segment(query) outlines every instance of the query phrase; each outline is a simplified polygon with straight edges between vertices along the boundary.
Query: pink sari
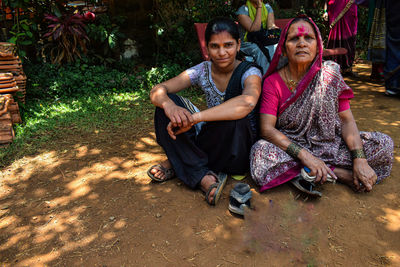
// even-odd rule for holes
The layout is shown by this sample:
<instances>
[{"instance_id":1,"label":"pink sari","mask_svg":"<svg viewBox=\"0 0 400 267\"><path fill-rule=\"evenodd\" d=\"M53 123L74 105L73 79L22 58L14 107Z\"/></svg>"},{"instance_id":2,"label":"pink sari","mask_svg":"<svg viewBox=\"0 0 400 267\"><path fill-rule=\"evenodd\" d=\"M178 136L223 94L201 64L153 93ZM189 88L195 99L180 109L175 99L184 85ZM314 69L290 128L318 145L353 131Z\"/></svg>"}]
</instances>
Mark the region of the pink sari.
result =
<instances>
[{"instance_id":1,"label":"pink sari","mask_svg":"<svg viewBox=\"0 0 400 267\"><path fill-rule=\"evenodd\" d=\"M353 94L350 87L348 87L341 76L339 66L332 61L322 62L322 54L323 50L321 36L315 24L311 21L317 32L317 39L318 53L307 73L299 83L292 95L279 107L276 128L284 134L293 142L299 145L323 161L332 168L339 167L352 169L352 162L350 153L342 137L341 130L341 121L339 115L339 95L346 94L350 99ZM259 186L261 191L277 186L290 180L297 176L303 166L300 161L294 159L281 149L268 141L261 139L252 147L250 158L251 176ZM361 132L360 134L369 164L377 173L379 182L390 174L393 157L393 142L390 137L381 133L373 133ZM282 51L285 37L291 22L290 22L281 34L281 38L273 59L264 79L271 79L270 75L280 69L283 61ZM263 86L263 90L269 89Z\"/></svg>"},{"instance_id":2,"label":"pink sari","mask_svg":"<svg viewBox=\"0 0 400 267\"><path fill-rule=\"evenodd\" d=\"M346 48L348 52L346 55L335 56L331 58L340 65L342 69L347 69L351 67L354 61L355 54L356 50L356 39L358 18L357 15L357 6L354 2L345 14L337 22L330 31L328 39L327 48L340 48L338 47ZM328 3L328 8L329 26L334 21L345 8L347 4L350 0L329 0Z\"/></svg>"}]
</instances>

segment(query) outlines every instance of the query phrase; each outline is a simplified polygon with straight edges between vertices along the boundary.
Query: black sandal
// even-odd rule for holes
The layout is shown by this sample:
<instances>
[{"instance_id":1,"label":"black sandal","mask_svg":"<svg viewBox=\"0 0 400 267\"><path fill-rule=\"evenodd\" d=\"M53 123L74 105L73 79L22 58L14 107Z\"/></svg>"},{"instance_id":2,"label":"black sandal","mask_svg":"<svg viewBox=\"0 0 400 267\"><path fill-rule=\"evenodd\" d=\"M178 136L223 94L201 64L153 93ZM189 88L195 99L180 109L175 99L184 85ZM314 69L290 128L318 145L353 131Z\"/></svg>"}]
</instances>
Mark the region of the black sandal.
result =
<instances>
[{"instance_id":1,"label":"black sandal","mask_svg":"<svg viewBox=\"0 0 400 267\"><path fill-rule=\"evenodd\" d=\"M252 196L252 192L250 191L250 187L248 184L242 183L237 183L230 193L230 197L228 209L233 213L244 216L244 211L246 207L251 209L251 203L250 201Z\"/></svg>"},{"instance_id":2,"label":"black sandal","mask_svg":"<svg viewBox=\"0 0 400 267\"><path fill-rule=\"evenodd\" d=\"M290 181L296 188L305 193L312 196L321 197L322 195L322 193L318 191L314 190L315 184L311 182L306 181L302 176L298 176L296 177Z\"/></svg>"}]
</instances>

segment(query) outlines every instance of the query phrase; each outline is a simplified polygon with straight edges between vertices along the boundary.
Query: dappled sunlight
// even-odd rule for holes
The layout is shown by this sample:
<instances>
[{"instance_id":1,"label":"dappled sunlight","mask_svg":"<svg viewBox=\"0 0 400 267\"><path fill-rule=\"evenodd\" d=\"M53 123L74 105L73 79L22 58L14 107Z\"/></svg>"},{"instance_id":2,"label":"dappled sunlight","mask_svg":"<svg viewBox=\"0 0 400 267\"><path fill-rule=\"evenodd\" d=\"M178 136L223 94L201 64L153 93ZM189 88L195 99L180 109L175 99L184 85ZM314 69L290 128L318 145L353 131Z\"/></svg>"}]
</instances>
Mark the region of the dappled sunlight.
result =
<instances>
[{"instance_id":1,"label":"dappled sunlight","mask_svg":"<svg viewBox=\"0 0 400 267\"><path fill-rule=\"evenodd\" d=\"M80 248L84 247L88 245L92 242L98 237L97 234L94 234L75 242L71 241L67 244L58 249L54 249L50 252L46 254L40 254L26 259L22 261L17 265L21 266L31 266L47 264L52 261L59 257L64 253ZM20 256L24 256L26 255L22 255Z\"/></svg>"},{"instance_id":2,"label":"dappled sunlight","mask_svg":"<svg viewBox=\"0 0 400 267\"><path fill-rule=\"evenodd\" d=\"M233 239L232 238L233 232L232 234L232 229L237 229L241 227L242 223L241 221L236 219L237 220L233 220L230 222L228 227L225 225L217 225L214 230L213 233L214 236L227 240Z\"/></svg>"},{"instance_id":3,"label":"dappled sunlight","mask_svg":"<svg viewBox=\"0 0 400 267\"><path fill-rule=\"evenodd\" d=\"M71 194L71 199L76 199L88 194L91 190L89 186L81 186L81 187L74 190L73 191Z\"/></svg>"},{"instance_id":4,"label":"dappled sunlight","mask_svg":"<svg viewBox=\"0 0 400 267\"><path fill-rule=\"evenodd\" d=\"M140 190L142 192L146 192L151 190L151 187L147 185L148 186L142 186Z\"/></svg>"},{"instance_id":5,"label":"dappled sunlight","mask_svg":"<svg viewBox=\"0 0 400 267\"><path fill-rule=\"evenodd\" d=\"M386 254L386 256L389 260L393 267L394 266L400 266L400 252L398 251L393 251L389 250Z\"/></svg>"},{"instance_id":6,"label":"dappled sunlight","mask_svg":"<svg viewBox=\"0 0 400 267\"><path fill-rule=\"evenodd\" d=\"M4 244L0 245L0 251L3 251L17 245L19 242L24 240L30 237L30 233L28 232L24 232L20 233L15 233L9 238L7 240Z\"/></svg>"},{"instance_id":7,"label":"dappled sunlight","mask_svg":"<svg viewBox=\"0 0 400 267\"><path fill-rule=\"evenodd\" d=\"M9 226L13 224L16 224L21 221L15 216L9 216L1 218L0 225L0 229L3 228L9 227Z\"/></svg>"},{"instance_id":8,"label":"dappled sunlight","mask_svg":"<svg viewBox=\"0 0 400 267\"><path fill-rule=\"evenodd\" d=\"M388 208L384 208L383 210L386 214L383 216L381 216L377 219L381 222L385 224L386 224L386 229L388 229L390 231L395 232L400 231L400 209L396 210Z\"/></svg>"},{"instance_id":9,"label":"dappled sunlight","mask_svg":"<svg viewBox=\"0 0 400 267\"><path fill-rule=\"evenodd\" d=\"M116 221L113 227L117 229L121 229L126 227L127 225L127 221L124 219L120 219L122 220L118 220L117 223Z\"/></svg>"},{"instance_id":10,"label":"dappled sunlight","mask_svg":"<svg viewBox=\"0 0 400 267\"><path fill-rule=\"evenodd\" d=\"M138 149L142 149L150 145L155 145L154 142L155 137L142 137L140 140L139 144L138 142L135 148Z\"/></svg>"},{"instance_id":11,"label":"dappled sunlight","mask_svg":"<svg viewBox=\"0 0 400 267\"><path fill-rule=\"evenodd\" d=\"M398 197L399 196L393 193L388 193L390 194L384 194L384 198L390 201L396 200Z\"/></svg>"},{"instance_id":12,"label":"dappled sunlight","mask_svg":"<svg viewBox=\"0 0 400 267\"><path fill-rule=\"evenodd\" d=\"M0 197L0 229L2 233L0 249L3 253L17 255L18 265L25 266L46 265L62 257L67 253L89 246L94 241L99 242L103 241L107 243L90 249L94 251L113 248L120 237L119 233L128 227L128 218L121 218L117 208L115 215L105 214L111 207L117 205L123 199L129 199L123 190L133 186L138 194L151 192L153 187L149 185L150 179L145 175L140 175L137 168L163 156L154 154L151 150L161 151L150 136L138 142L126 142L118 148L111 145L111 149L104 151L104 147L95 147L91 144L74 144L71 150L63 148L59 151L52 150L18 160L1 172ZM106 199L102 196L106 190L115 190L115 186L120 186L122 195L118 194L114 197ZM157 204L157 199L152 198L153 194L143 195L143 201L147 201L153 205ZM144 161L137 157L141 150L149 151ZM130 153L125 157L116 151L123 147ZM18 208L26 211L16 215L10 213L11 209ZM171 188L160 188L162 193L171 193ZM103 216L107 219L93 220L98 216ZM140 150L135 149L140 142ZM165 209L158 212L165 213Z\"/></svg>"},{"instance_id":13,"label":"dappled sunlight","mask_svg":"<svg viewBox=\"0 0 400 267\"><path fill-rule=\"evenodd\" d=\"M8 196L12 194L14 190L13 190L11 186L6 185L2 185L3 189L0 193L0 198L4 199Z\"/></svg>"},{"instance_id":14,"label":"dappled sunlight","mask_svg":"<svg viewBox=\"0 0 400 267\"><path fill-rule=\"evenodd\" d=\"M150 266L176 265L187 266L233 265L244 266L262 265L270 255L281 254L285 256L287 252L303 253L302 248L313 249L312 245L304 245L303 236L320 246L320 251L328 251L328 255L340 260L347 256L346 249L351 251L359 245L350 234L360 226L349 219L361 219L367 234L374 235L379 250L376 254L394 261L399 257L397 242L386 238L400 231L400 210L395 206L399 200L393 179L386 181L370 194L356 194L342 185L327 185L322 200L316 201L306 199L293 201L292 189L284 185L265 194L254 193L263 204L248 213L244 219L234 216L227 210L229 191L237 181L229 179L217 206L211 208L204 200L204 193L199 190L191 190L181 181L176 179L161 183L152 182L146 173L149 167L166 159L163 149L158 146L151 121L132 122L131 128L113 129L112 122L106 121L108 129L90 129L89 133L70 128L77 131L76 135L70 133L50 147L45 145L32 156L21 158L2 170L0 176L0 261L11 266L82 266L141 266L136 260ZM390 117L397 109L398 102L389 99L376 108L376 101L383 97L382 86L369 82L351 80L358 98L352 102L360 128L383 130L387 133L398 130L400 123L397 117ZM292 232L297 239L293 244L293 251L285 250L290 242L286 239ZM393 178L398 171L400 155L395 157ZM327 235L319 233L328 233L330 246L323 246ZM246 178L252 187L257 188L250 179ZM326 210L336 211L327 216ZM331 232L321 228L328 225ZM259 247L263 253L257 254ZM276 206L270 205L273 199ZM260 261L253 260L259 256Z\"/></svg>"},{"instance_id":15,"label":"dappled sunlight","mask_svg":"<svg viewBox=\"0 0 400 267\"><path fill-rule=\"evenodd\" d=\"M87 156L88 152L88 148L85 146L81 146L76 149L77 151L78 152L74 155L78 158L82 158L81 157Z\"/></svg>"},{"instance_id":16,"label":"dappled sunlight","mask_svg":"<svg viewBox=\"0 0 400 267\"><path fill-rule=\"evenodd\" d=\"M116 236L117 235L113 232L107 232L103 234L102 238L106 240L110 240L115 238Z\"/></svg>"},{"instance_id":17,"label":"dappled sunlight","mask_svg":"<svg viewBox=\"0 0 400 267\"><path fill-rule=\"evenodd\" d=\"M387 126L398 126L400 125L400 121L388 122L385 121L381 119L374 119L375 122L382 125Z\"/></svg>"}]
</instances>

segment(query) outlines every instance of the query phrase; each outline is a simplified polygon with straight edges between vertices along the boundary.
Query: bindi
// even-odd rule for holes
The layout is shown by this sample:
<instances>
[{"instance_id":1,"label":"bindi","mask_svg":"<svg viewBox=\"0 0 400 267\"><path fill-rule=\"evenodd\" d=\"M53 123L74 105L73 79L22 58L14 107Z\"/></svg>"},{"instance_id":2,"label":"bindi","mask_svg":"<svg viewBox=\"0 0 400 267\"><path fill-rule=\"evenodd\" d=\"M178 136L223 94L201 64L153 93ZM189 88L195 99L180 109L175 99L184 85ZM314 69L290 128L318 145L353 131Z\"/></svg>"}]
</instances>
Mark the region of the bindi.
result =
<instances>
[{"instance_id":1,"label":"bindi","mask_svg":"<svg viewBox=\"0 0 400 267\"><path fill-rule=\"evenodd\" d=\"M303 25L305 24L301 24L298 28L298 30L297 37L304 36L307 34L308 34L308 29Z\"/></svg>"}]
</instances>

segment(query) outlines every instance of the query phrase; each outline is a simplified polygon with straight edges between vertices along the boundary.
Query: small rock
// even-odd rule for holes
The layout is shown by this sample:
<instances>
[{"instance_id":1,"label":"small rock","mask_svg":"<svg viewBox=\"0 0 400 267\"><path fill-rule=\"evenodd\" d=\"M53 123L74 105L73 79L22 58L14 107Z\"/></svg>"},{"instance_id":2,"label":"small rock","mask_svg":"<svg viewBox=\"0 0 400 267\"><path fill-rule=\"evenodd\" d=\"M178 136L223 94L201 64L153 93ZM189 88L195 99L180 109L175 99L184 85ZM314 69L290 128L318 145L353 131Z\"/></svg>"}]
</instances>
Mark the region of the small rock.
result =
<instances>
[{"instance_id":1,"label":"small rock","mask_svg":"<svg viewBox=\"0 0 400 267\"><path fill-rule=\"evenodd\" d=\"M162 215L159 213L157 213L156 216L156 218L160 218Z\"/></svg>"},{"instance_id":2,"label":"small rock","mask_svg":"<svg viewBox=\"0 0 400 267\"><path fill-rule=\"evenodd\" d=\"M114 218L116 217L113 216L109 217L110 222L111 221L114 221L116 219Z\"/></svg>"},{"instance_id":3,"label":"small rock","mask_svg":"<svg viewBox=\"0 0 400 267\"><path fill-rule=\"evenodd\" d=\"M168 246L170 244L170 242L166 240L167 241L165 241Z\"/></svg>"},{"instance_id":4,"label":"small rock","mask_svg":"<svg viewBox=\"0 0 400 267\"><path fill-rule=\"evenodd\" d=\"M152 242L152 247L155 248L157 246L153 243Z\"/></svg>"},{"instance_id":5,"label":"small rock","mask_svg":"<svg viewBox=\"0 0 400 267\"><path fill-rule=\"evenodd\" d=\"M151 196L152 199L156 199L157 197L154 195Z\"/></svg>"}]
</instances>

